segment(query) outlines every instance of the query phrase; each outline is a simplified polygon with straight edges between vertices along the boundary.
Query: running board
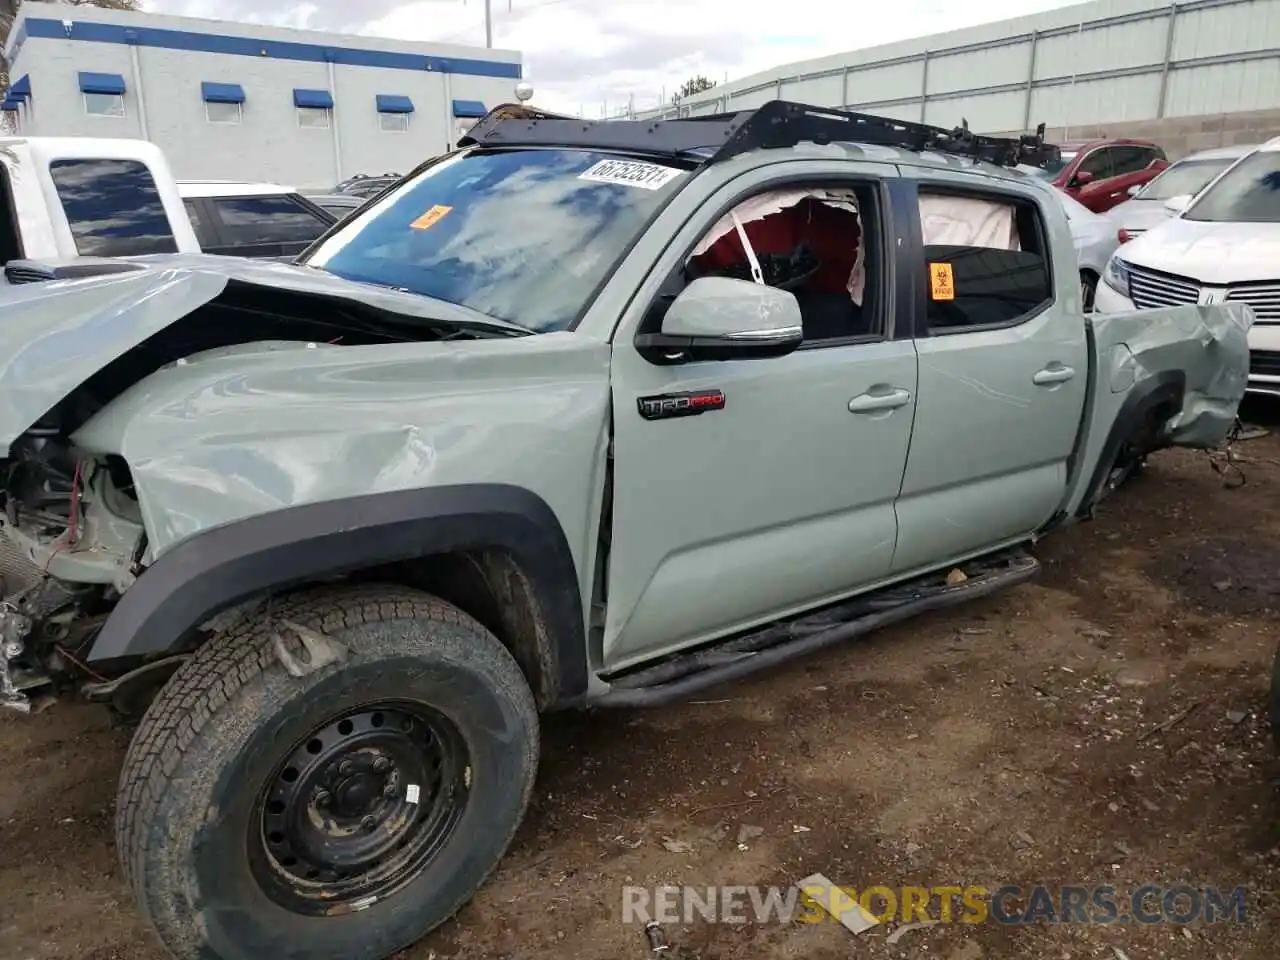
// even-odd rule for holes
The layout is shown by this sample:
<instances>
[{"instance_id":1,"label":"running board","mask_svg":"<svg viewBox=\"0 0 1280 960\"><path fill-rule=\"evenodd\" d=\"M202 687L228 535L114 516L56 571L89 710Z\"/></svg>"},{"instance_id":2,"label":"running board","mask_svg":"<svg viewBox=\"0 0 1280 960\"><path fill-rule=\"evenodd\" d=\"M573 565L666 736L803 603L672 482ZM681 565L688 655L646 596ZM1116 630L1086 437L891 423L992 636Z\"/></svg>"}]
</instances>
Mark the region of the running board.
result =
<instances>
[{"instance_id":1,"label":"running board","mask_svg":"<svg viewBox=\"0 0 1280 960\"><path fill-rule=\"evenodd\" d=\"M946 582L955 567L891 587L797 619L777 624L700 650L678 654L657 664L607 679L611 689L591 702L592 706L632 708L666 705L718 684L728 682L918 615L984 597L1034 578L1041 568L1037 560L1024 552L1014 552L981 558L956 566L967 576L961 583Z\"/></svg>"}]
</instances>

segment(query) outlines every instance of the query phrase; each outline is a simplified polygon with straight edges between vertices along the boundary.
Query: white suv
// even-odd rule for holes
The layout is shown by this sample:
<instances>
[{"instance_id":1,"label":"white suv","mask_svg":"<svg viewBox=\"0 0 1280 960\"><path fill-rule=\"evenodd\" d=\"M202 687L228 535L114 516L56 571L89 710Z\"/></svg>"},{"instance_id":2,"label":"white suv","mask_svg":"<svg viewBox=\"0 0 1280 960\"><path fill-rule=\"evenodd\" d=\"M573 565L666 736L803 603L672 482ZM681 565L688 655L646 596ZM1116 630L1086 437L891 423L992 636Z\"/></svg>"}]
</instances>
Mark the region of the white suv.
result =
<instances>
[{"instance_id":1,"label":"white suv","mask_svg":"<svg viewBox=\"0 0 1280 960\"><path fill-rule=\"evenodd\" d=\"M1095 297L1095 309L1102 313L1184 304L1236 301L1252 304L1257 319L1249 334L1251 353L1249 391L1280 395L1280 136L1242 157L1215 178L1179 213L1123 246L1110 258Z\"/></svg>"}]
</instances>

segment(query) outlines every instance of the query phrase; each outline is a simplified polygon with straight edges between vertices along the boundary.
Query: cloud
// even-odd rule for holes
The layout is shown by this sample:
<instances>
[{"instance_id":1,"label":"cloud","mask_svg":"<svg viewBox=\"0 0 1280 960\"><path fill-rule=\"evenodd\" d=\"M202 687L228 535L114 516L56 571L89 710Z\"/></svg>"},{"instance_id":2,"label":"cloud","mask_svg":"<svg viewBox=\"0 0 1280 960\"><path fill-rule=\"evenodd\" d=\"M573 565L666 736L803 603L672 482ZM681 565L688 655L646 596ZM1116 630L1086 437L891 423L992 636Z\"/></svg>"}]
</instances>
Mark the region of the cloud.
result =
<instances>
[{"instance_id":1,"label":"cloud","mask_svg":"<svg viewBox=\"0 0 1280 960\"><path fill-rule=\"evenodd\" d=\"M794 61L887 43L1064 6L1064 0L986 0L984 4L966 5L940 0L905 0L856 6L843 0L622 0L493 0L494 46L523 52L527 76L536 88L535 102L544 107L598 116L606 102L612 112L633 98L637 109L655 106L692 75L702 74L721 82ZM309 0L265 9L257 0L149 0L148 8L158 12L404 39L484 45L484 0Z\"/></svg>"}]
</instances>

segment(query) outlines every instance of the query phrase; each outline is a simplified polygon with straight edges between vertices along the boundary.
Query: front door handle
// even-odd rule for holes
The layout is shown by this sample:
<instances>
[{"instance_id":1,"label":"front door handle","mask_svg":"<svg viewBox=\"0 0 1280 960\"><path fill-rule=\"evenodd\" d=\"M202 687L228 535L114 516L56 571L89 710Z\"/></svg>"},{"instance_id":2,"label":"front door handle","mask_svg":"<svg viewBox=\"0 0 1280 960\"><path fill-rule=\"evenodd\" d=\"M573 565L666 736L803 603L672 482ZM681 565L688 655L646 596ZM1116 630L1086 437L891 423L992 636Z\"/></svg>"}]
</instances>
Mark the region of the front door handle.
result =
<instances>
[{"instance_id":1,"label":"front door handle","mask_svg":"<svg viewBox=\"0 0 1280 960\"><path fill-rule=\"evenodd\" d=\"M848 407L851 412L856 414L880 412L902 407L909 403L911 398L911 393L905 389L895 388L883 393L864 393L850 400Z\"/></svg>"},{"instance_id":2,"label":"front door handle","mask_svg":"<svg viewBox=\"0 0 1280 960\"><path fill-rule=\"evenodd\" d=\"M1075 369L1061 364L1054 363L1038 371L1033 377L1033 383L1039 386L1051 386L1071 380L1075 375Z\"/></svg>"}]
</instances>

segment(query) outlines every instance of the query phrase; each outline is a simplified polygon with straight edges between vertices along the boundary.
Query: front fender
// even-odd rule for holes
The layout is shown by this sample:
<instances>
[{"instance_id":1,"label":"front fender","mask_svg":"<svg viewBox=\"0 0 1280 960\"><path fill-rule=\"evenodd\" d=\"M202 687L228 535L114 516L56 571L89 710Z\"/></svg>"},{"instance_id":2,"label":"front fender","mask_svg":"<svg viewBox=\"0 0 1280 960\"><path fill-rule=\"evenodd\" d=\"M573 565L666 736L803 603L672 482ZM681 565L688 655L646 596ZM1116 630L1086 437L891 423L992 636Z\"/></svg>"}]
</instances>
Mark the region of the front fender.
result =
<instances>
[{"instance_id":1,"label":"front fender","mask_svg":"<svg viewBox=\"0 0 1280 960\"><path fill-rule=\"evenodd\" d=\"M530 583L551 642L557 695L569 700L585 691L587 674L586 644L580 591L572 553L556 515L540 497L519 487L497 484L476 484L364 495L277 510L202 532L169 551L124 593L97 637L89 656L92 662L163 653L192 629L220 611L262 594L365 568L437 554L496 549L508 552Z\"/></svg>"},{"instance_id":2,"label":"front fender","mask_svg":"<svg viewBox=\"0 0 1280 960\"><path fill-rule=\"evenodd\" d=\"M212 351L158 371L118 397L73 435L77 446L91 453L119 455L128 466L146 534L145 570L125 593L91 653L94 659L158 652L217 609L262 590L344 570L455 549L491 546L532 559L535 541L564 558L543 561L557 607L571 584L576 627L564 636L582 637L600 517L609 422L609 346L566 333L505 339L347 347L294 344L251 344Z\"/></svg>"}]
</instances>

